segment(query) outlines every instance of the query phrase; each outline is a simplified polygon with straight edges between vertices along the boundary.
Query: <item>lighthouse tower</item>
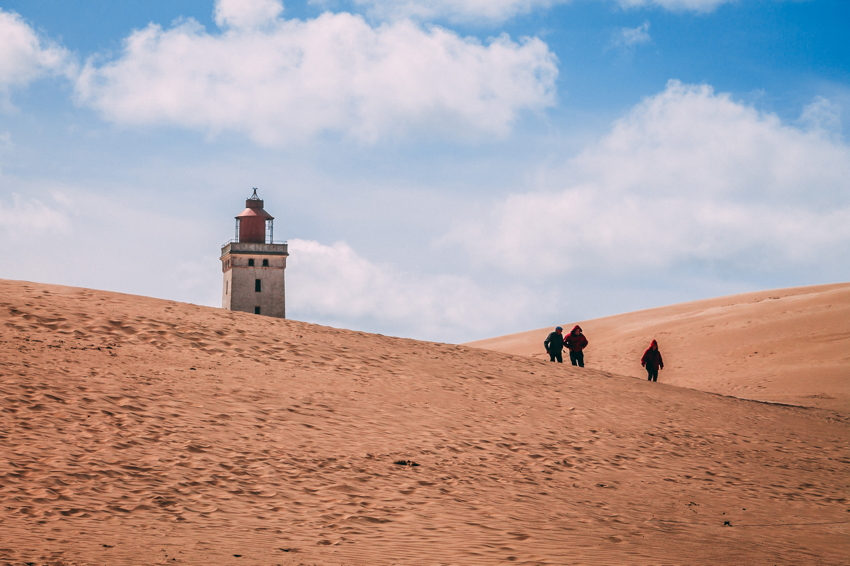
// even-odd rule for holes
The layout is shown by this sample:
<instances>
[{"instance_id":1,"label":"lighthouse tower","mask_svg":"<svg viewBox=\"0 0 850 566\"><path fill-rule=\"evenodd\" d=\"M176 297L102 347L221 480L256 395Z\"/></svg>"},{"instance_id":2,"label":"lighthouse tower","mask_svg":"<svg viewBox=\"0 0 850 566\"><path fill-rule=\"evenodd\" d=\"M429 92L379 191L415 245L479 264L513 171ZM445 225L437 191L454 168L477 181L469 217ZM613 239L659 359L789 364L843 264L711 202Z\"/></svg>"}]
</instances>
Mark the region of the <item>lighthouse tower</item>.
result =
<instances>
[{"instance_id":1,"label":"lighthouse tower","mask_svg":"<svg viewBox=\"0 0 850 566\"><path fill-rule=\"evenodd\" d=\"M236 216L236 238L222 246L221 255L223 275L223 286L222 305L224 309L258 314L280 318L285 318L285 287L284 274L288 252L286 243L273 243L273 217L263 209L263 201L258 197L256 187L253 194L246 202L246 209Z\"/></svg>"}]
</instances>

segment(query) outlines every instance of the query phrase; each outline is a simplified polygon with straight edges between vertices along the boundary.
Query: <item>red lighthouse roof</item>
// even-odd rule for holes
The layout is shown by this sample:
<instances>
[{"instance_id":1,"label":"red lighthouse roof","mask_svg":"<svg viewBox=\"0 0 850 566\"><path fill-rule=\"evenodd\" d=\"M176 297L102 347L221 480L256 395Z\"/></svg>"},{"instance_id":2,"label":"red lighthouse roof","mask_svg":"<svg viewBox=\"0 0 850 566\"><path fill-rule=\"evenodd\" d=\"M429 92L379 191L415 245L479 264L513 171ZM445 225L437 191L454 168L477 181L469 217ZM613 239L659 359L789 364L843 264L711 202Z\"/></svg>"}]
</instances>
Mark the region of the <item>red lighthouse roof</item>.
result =
<instances>
[{"instance_id":1,"label":"red lighthouse roof","mask_svg":"<svg viewBox=\"0 0 850 566\"><path fill-rule=\"evenodd\" d=\"M258 197L256 188L253 189L253 194L250 198L246 200L246 209L238 215L235 218L256 217L264 219L273 219L273 217L263 209L264 201Z\"/></svg>"}]
</instances>

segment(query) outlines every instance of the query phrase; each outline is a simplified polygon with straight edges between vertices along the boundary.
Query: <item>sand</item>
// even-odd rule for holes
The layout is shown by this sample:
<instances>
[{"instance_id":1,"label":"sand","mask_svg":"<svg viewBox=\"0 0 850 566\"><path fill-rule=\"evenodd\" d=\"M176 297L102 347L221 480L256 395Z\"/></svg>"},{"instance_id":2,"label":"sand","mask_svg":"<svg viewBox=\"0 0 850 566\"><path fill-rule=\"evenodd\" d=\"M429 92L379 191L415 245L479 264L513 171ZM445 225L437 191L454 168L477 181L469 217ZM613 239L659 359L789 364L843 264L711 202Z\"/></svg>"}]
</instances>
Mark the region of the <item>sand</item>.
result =
<instances>
[{"instance_id":1,"label":"sand","mask_svg":"<svg viewBox=\"0 0 850 566\"><path fill-rule=\"evenodd\" d=\"M848 413L832 409L771 405L622 376L592 368L579 369L520 356L462 346L413 341L109 292L0 280L0 564L110 565L139 564L247 565L536 564L846 564L850 542Z\"/></svg>"},{"instance_id":2,"label":"sand","mask_svg":"<svg viewBox=\"0 0 850 566\"><path fill-rule=\"evenodd\" d=\"M850 407L850 283L757 292L691 302L579 322L590 343L586 351L586 367L647 379L639 360L653 338L657 340L665 362L659 382L750 399L848 411ZM570 331L577 322L565 321L537 330L468 343L472 346L548 360L542 344L545 338L558 324Z\"/></svg>"}]
</instances>

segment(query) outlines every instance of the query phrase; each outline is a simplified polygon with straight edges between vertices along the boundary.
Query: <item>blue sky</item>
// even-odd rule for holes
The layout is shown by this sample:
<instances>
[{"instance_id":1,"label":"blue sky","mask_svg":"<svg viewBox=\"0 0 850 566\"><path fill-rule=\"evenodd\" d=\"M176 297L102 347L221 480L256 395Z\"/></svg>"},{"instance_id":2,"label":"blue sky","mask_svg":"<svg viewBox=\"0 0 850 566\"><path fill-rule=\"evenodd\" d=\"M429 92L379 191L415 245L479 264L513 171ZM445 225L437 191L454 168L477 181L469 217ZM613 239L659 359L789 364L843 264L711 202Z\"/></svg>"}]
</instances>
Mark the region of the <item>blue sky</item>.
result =
<instances>
[{"instance_id":1,"label":"blue sky","mask_svg":"<svg viewBox=\"0 0 850 566\"><path fill-rule=\"evenodd\" d=\"M836 0L371 0L292 2L237 0L114 3L103 1L0 1L0 277L100 288L210 305L220 304L221 280L218 253L253 186L276 218L275 237L290 241L287 312L293 319L440 341L462 341L710 296L769 288L850 280L850 152L846 136L850 103L850 3Z\"/></svg>"}]
</instances>

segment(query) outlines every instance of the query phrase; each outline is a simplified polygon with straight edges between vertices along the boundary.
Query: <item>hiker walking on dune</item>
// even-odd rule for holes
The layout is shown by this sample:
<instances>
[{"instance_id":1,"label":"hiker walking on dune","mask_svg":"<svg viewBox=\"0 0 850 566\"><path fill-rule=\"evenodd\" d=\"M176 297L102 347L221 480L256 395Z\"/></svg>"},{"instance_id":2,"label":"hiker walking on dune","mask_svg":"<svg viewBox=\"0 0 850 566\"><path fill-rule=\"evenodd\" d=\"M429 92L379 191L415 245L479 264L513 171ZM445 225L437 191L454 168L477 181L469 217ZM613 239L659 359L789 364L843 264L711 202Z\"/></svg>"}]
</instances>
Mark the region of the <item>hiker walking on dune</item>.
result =
<instances>
[{"instance_id":1,"label":"hiker walking on dune","mask_svg":"<svg viewBox=\"0 0 850 566\"><path fill-rule=\"evenodd\" d=\"M584 360L583 349L587 347L588 343L587 339L583 334L580 326L576 325L564 340L564 344L569 350L570 360L573 366L584 367Z\"/></svg>"},{"instance_id":2,"label":"hiker walking on dune","mask_svg":"<svg viewBox=\"0 0 850 566\"><path fill-rule=\"evenodd\" d=\"M653 339L648 349L644 353L641 359L641 365L646 368L649 381L657 382L658 374L659 370L664 368L662 356L658 348L657 341Z\"/></svg>"},{"instance_id":3,"label":"hiker walking on dune","mask_svg":"<svg viewBox=\"0 0 850 566\"><path fill-rule=\"evenodd\" d=\"M564 344L564 338L562 334L563 328L559 326L555 330L549 334L544 342L544 346L549 354L551 362L563 363L562 352Z\"/></svg>"}]
</instances>

